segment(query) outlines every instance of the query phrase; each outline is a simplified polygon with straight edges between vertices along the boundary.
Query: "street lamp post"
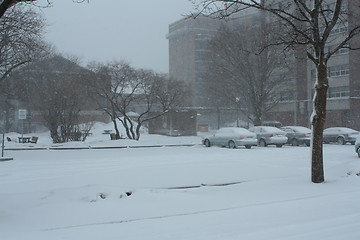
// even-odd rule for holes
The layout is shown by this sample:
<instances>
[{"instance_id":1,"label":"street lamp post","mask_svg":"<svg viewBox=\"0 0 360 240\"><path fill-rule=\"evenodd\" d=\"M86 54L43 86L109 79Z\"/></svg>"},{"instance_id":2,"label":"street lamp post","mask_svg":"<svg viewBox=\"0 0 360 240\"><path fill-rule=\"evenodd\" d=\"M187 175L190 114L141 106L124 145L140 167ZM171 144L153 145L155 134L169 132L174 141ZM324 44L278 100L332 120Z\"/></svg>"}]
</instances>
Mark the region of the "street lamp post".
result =
<instances>
[{"instance_id":1,"label":"street lamp post","mask_svg":"<svg viewBox=\"0 0 360 240\"><path fill-rule=\"evenodd\" d=\"M236 126L239 127L239 106L240 98L238 97L235 98L236 106Z\"/></svg>"},{"instance_id":2,"label":"street lamp post","mask_svg":"<svg viewBox=\"0 0 360 240\"><path fill-rule=\"evenodd\" d=\"M8 158L4 157L5 141L4 142L5 136L5 122L6 121L2 120L0 122L0 128L2 131L2 140L1 153L0 162L2 161L6 161L13 160L13 158Z\"/></svg>"},{"instance_id":3,"label":"street lamp post","mask_svg":"<svg viewBox=\"0 0 360 240\"><path fill-rule=\"evenodd\" d=\"M4 143L5 133L3 130L2 137L2 147L1 156L3 159L4 155Z\"/></svg>"}]
</instances>

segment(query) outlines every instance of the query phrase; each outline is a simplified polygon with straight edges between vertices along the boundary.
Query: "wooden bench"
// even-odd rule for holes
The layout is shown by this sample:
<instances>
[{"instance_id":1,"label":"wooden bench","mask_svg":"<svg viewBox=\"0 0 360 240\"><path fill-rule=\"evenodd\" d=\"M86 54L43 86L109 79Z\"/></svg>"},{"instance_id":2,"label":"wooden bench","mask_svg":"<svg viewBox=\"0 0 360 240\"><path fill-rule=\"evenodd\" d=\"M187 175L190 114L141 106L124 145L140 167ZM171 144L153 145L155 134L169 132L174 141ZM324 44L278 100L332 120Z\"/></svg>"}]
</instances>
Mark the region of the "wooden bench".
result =
<instances>
[{"instance_id":1,"label":"wooden bench","mask_svg":"<svg viewBox=\"0 0 360 240\"><path fill-rule=\"evenodd\" d=\"M31 136L30 143L32 143L36 144L38 140L38 137L34 136L32 138Z\"/></svg>"},{"instance_id":2,"label":"wooden bench","mask_svg":"<svg viewBox=\"0 0 360 240\"><path fill-rule=\"evenodd\" d=\"M18 137L19 141L19 143L32 143L36 144L38 140L38 137L34 136L30 137Z\"/></svg>"},{"instance_id":3,"label":"wooden bench","mask_svg":"<svg viewBox=\"0 0 360 240\"><path fill-rule=\"evenodd\" d=\"M18 137L19 143L30 143L31 137Z\"/></svg>"}]
</instances>

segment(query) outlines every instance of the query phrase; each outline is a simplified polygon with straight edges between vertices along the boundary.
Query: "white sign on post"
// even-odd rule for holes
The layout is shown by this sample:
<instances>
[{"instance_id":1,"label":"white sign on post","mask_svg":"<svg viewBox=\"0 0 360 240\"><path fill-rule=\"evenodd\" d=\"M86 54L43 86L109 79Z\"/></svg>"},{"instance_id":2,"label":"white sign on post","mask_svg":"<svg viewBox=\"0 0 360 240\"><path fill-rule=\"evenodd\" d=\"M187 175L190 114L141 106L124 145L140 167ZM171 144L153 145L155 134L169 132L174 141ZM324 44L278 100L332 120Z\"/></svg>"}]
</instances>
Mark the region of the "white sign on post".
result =
<instances>
[{"instance_id":1,"label":"white sign on post","mask_svg":"<svg viewBox=\"0 0 360 240\"><path fill-rule=\"evenodd\" d=\"M25 120L27 117L27 110L25 109L19 109L18 112L18 116L19 120Z\"/></svg>"}]
</instances>

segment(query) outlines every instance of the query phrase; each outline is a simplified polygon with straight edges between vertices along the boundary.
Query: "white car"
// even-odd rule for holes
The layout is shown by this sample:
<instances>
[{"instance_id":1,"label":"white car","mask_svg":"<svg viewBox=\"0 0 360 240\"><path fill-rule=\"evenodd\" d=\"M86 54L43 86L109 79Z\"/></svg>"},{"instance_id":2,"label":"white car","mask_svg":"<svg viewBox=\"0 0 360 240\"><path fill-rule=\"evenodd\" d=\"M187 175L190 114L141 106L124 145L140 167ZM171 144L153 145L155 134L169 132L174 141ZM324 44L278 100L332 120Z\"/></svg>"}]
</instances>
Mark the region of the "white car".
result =
<instances>
[{"instance_id":1,"label":"white car","mask_svg":"<svg viewBox=\"0 0 360 240\"><path fill-rule=\"evenodd\" d=\"M256 126L249 129L250 131L255 133L257 136L258 143L260 147L265 147L268 145L276 145L276 147L281 147L288 142L288 137L286 137L286 132L283 131L275 127L265 126Z\"/></svg>"},{"instance_id":2,"label":"white car","mask_svg":"<svg viewBox=\"0 0 360 240\"><path fill-rule=\"evenodd\" d=\"M326 143L334 142L340 145L343 145L347 143L350 143L354 145L357 137L359 133L358 131L350 128L342 127L332 127L325 129L323 133L323 142Z\"/></svg>"},{"instance_id":3,"label":"white car","mask_svg":"<svg viewBox=\"0 0 360 240\"><path fill-rule=\"evenodd\" d=\"M223 147L227 146L230 148L236 148L239 146L244 146L249 149L253 146L257 146L257 141L256 134L255 134L251 132L246 129L237 127L225 127L218 130L212 135L208 136L203 139L203 144L207 147L214 145Z\"/></svg>"},{"instance_id":4,"label":"white car","mask_svg":"<svg viewBox=\"0 0 360 240\"><path fill-rule=\"evenodd\" d=\"M359 159L360 157L360 133L357 137L355 145L355 151L357 152Z\"/></svg>"}]
</instances>

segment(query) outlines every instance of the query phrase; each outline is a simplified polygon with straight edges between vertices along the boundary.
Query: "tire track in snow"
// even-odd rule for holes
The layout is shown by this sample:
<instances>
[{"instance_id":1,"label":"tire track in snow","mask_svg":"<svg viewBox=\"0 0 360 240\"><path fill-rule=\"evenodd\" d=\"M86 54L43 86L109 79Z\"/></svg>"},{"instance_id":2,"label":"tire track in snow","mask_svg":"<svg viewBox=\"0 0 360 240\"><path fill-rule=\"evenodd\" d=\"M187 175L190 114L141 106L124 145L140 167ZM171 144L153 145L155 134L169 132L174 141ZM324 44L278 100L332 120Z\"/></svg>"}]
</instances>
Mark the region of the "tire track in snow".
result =
<instances>
[{"instance_id":1,"label":"tire track in snow","mask_svg":"<svg viewBox=\"0 0 360 240\"><path fill-rule=\"evenodd\" d=\"M128 223L135 222L151 220L163 219L170 218L187 216L204 214L211 213L227 211L251 207L262 206L292 202L300 201L305 200L317 198L339 194L339 192L335 193L321 194L304 197L295 198L284 200L273 201L243 205L242 206L238 206L223 208L206 210L183 213L173 214L158 216L138 218L124 220L92 223L75 225L58 227L51 228L41 229L41 231L56 231L70 229L88 227L93 226L108 225ZM360 192L359 190L353 190L351 191L345 191L341 193L350 193Z\"/></svg>"}]
</instances>

